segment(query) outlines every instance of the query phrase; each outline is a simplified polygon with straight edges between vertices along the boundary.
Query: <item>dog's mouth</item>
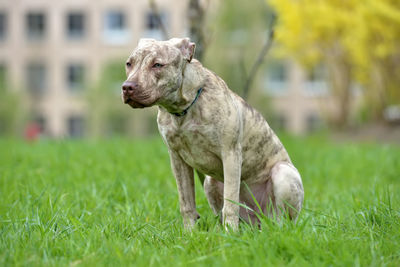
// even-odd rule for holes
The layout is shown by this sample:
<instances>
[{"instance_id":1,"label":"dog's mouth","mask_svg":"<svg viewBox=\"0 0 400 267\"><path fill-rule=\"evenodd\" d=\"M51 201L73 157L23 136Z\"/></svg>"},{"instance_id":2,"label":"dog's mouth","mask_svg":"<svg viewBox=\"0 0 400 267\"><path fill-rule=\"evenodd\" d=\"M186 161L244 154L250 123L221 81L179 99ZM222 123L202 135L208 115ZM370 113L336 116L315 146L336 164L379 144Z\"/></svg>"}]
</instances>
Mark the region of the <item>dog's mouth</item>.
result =
<instances>
[{"instance_id":1,"label":"dog's mouth","mask_svg":"<svg viewBox=\"0 0 400 267\"><path fill-rule=\"evenodd\" d=\"M147 106L141 103L137 102L130 98L126 98L125 100L124 98L124 103L127 104L133 108L143 108L147 107Z\"/></svg>"},{"instance_id":2,"label":"dog's mouth","mask_svg":"<svg viewBox=\"0 0 400 267\"><path fill-rule=\"evenodd\" d=\"M121 96L124 104L127 104L133 108L144 108L152 106L156 103L158 98L154 95L144 92L127 92L129 93L122 92Z\"/></svg>"}]
</instances>

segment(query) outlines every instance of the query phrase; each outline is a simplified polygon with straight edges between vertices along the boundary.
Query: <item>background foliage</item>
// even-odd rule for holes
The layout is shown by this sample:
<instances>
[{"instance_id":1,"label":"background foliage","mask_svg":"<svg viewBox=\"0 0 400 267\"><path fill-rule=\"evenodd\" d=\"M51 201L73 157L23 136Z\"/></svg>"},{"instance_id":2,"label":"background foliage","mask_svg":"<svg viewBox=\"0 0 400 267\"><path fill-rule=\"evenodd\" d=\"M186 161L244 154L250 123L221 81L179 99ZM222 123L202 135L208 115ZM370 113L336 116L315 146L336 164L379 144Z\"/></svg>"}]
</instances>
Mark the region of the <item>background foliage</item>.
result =
<instances>
[{"instance_id":1,"label":"background foliage","mask_svg":"<svg viewBox=\"0 0 400 267\"><path fill-rule=\"evenodd\" d=\"M256 60L268 36L268 32L272 17L272 13L268 5L261 0L251 1L248 2L237 0L219 2L217 9L209 12L205 27L209 37L203 65L215 72L226 82L230 89L242 97L244 93L243 91L246 81L252 65ZM264 116L273 117L273 110L269 104L268 96L263 91L263 79L259 78L265 76L264 68L264 64L255 79L247 100L261 112ZM267 58L264 63L268 64L269 58Z\"/></svg>"},{"instance_id":2,"label":"background foliage","mask_svg":"<svg viewBox=\"0 0 400 267\"><path fill-rule=\"evenodd\" d=\"M0 67L0 136L11 136L16 135L22 130L22 126L26 119L26 109L25 105L27 104L24 94L19 94L15 91L10 89L10 85L7 79L7 73L1 70L1 65Z\"/></svg>"},{"instance_id":3,"label":"background foliage","mask_svg":"<svg viewBox=\"0 0 400 267\"><path fill-rule=\"evenodd\" d=\"M374 119L382 119L383 111L388 105L400 104L400 2L395 0L351 0L347 1L335 0L316 1L310 0L271 0L267 1L278 13L279 21L276 31L276 36L279 43L282 55L290 55L304 65L308 67L323 63L328 67L332 87L342 112L337 119L339 124L346 124L349 111L351 89L354 82L362 84L365 104L368 108L370 117Z\"/></svg>"}]
</instances>

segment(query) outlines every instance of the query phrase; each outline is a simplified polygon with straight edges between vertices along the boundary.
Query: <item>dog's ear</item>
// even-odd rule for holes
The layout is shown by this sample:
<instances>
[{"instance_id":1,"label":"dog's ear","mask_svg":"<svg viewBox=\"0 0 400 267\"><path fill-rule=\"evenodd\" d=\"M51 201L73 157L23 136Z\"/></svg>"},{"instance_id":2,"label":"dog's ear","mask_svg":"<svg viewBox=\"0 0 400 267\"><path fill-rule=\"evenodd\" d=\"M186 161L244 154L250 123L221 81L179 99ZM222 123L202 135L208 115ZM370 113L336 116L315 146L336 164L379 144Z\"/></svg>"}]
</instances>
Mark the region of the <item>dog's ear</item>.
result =
<instances>
[{"instance_id":1,"label":"dog's ear","mask_svg":"<svg viewBox=\"0 0 400 267\"><path fill-rule=\"evenodd\" d=\"M184 58L189 62L191 62L195 52L195 43L192 42L191 43L189 38L174 38L170 40L181 52Z\"/></svg>"},{"instance_id":2,"label":"dog's ear","mask_svg":"<svg viewBox=\"0 0 400 267\"><path fill-rule=\"evenodd\" d=\"M155 42L156 41L155 39L147 38L141 38L138 43L138 47L140 47L145 45L149 43Z\"/></svg>"}]
</instances>

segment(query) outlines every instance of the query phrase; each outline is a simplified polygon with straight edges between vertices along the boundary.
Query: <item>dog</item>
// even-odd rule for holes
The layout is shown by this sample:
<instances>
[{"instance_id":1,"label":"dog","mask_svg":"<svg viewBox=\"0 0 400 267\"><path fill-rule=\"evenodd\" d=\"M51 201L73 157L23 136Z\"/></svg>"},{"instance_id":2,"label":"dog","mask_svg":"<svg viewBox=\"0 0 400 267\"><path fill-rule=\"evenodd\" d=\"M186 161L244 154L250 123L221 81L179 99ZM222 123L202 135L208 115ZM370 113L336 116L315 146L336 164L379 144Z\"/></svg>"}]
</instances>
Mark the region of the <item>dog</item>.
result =
<instances>
[{"instance_id":1,"label":"dog","mask_svg":"<svg viewBox=\"0 0 400 267\"><path fill-rule=\"evenodd\" d=\"M172 168L177 184L180 206L180 210L185 228L192 229L199 217L195 206L194 169L198 172L200 178L204 178L203 187L209 204L215 215L220 215L226 229L238 229L239 218L250 223L259 223L257 217L261 213L280 218L285 215L295 221L302 207L304 192L300 174L292 163L286 150L276 135L261 114L251 107L240 97L229 89L225 82L217 75L203 66L198 60L194 59L195 45L189 38L174 38L166 41L157 41L153 39L140 39L137 47L128 58L125 65L127 78L122 87L122 101L133 108L143 108L158 105L157 123L161 135L168 148Z\"/></svg>"}]
</instances>

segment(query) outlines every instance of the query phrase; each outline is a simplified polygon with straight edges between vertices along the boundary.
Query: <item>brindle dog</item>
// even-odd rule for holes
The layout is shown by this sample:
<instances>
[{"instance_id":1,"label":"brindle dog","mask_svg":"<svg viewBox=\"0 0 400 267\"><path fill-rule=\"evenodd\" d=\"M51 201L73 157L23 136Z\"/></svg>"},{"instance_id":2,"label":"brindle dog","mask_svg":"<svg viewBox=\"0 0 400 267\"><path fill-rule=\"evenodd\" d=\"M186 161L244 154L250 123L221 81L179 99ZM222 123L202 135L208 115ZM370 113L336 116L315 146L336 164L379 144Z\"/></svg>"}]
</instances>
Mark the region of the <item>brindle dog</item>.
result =
<instances>
[{"instance_id":1,"label":"brindle dog","mask_svg":"<svg viewBox=\"0 0 400 267\"><path fill-rule=\"evenodd\" d=\"M295 221L302 206L304 193L300 174L291 162L287 152L278 138L261 115L241 98L230 90L222 79L193 58L196 45L187 38L174 38L167 41L158 41L151 39L141 39L137 47L129 57L126 63L127 78L122 87L122 100L133 108L143 108L155 105L159 107L157 120L160 133L168 147L172 169L176 179L179 194L180 208L185 228L192 228L199 216L196 210L194 184L194 170L206 175L204 183L205 194L214 213L218 215L222 212L222 219L225 226L238 229L239 218L256 224L258 218L253 212L262 212L270 216L274 213L280 216L286 214ZM244 203L248 208L237 204Z\"/></svg>"}]
</instances>

